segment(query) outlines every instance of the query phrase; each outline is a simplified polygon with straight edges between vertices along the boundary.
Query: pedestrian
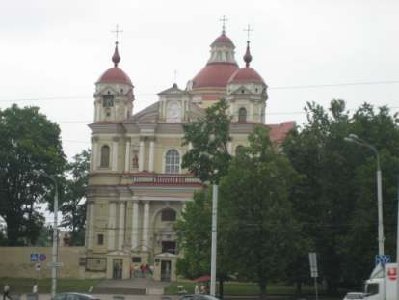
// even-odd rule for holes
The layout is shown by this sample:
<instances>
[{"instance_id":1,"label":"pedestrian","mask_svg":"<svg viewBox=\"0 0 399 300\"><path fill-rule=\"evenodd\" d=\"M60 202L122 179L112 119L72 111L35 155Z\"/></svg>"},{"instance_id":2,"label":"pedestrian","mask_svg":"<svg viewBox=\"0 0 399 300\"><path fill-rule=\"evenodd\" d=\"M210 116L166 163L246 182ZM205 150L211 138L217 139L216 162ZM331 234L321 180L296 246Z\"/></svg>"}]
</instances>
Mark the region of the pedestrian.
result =
<instances>
[{"instance_id":1,"label":"pedestrian","mask_svg":"<svg viewBox=\"0 0 399 300\"><path fill-rule=\"evenodd\" d=\"M38 294L38 285L36 281L35 281L32 289L32 293L37 296Z\"/></svg>"},{"instance_id":2,"label":"pedestrian","mask_svg":"<svg viewBox=\"0 0 399 300\"><path fill-rule=\"evenodd\" d=\"M4 287L3 294L3 300L6 300L6 298L10 300L11 300L11 298L9 294L10 292L10 286L6 283Z\"/></svg>"}]
</instances>

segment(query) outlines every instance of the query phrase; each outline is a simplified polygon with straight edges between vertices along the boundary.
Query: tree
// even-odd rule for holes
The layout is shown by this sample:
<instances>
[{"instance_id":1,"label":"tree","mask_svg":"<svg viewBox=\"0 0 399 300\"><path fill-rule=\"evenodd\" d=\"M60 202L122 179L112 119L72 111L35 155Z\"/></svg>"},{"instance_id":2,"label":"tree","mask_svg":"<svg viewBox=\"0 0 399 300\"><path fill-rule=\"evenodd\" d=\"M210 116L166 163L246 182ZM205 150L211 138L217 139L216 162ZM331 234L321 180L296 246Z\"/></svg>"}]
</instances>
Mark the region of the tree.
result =
<instances>
[{"instance_id":1,"label":"tree","mask_svg":"<svg viewBox=\"0 0 399 300\"><path fill-rule=\"evenodd\" d=\"M283 277L284 266L287 260L280 257L289 258L297 249L298 238L300 234L300 226L295 220L288 199L289 193L297 176L286 157L275 148L270 141L267 129L263 127L257 127L249 138L250 146L241 148L233 160L226 176L222 179L220 189L220 228L221 239L230 270L237 272L241 278L257 282L261 292L261 298L265 297L267 284L271 280Z\"/></svg>"},{"instance_id":2,"label":"tree","mask_svg":"<svg viewBox=\"0 0 399 300\"><path fill-rule=\"evenodd\" d=\"M208 273L210 268L211 230L211 198L210 191L206 190L201 190L195 194L192 202L187 203L186 208L182 211L180 219L177 222L175 228L178 234L179 249L184 252L184 257L177 262L177 272L187 278L193 279Z\"/></svg>"},{"instance_id":3,"label":"tree","mask_svg":"<svg viewBox=\"0 0 399 300\"><path fill-rule=\"evenodd\" d=\"M215 104L205 110L205 116L196 121L183 126L184 132L183 145L187 145L191 144L191 149L184 154L181 167L186 168L206 184L210 183L217 184L220 180L227 172L228 167L231 157L227 149L227 144L230 140L229 132L230 118L227 114L228 105L225 99L221 99ZM188 235L194 233L191 231L183 231L184 236L181 237L181 243L185 249L185 259L178 263L181 271L183 269L183 265L187 267L198 264L195 249L189 248L187 239L189 239ZM227 271L220 262L223 258L222 249L218 248L218 261L217 276L219 280L219 287L221 296L223 296L223 288L224 282L227 278ZM203 213L208 214L202 217L209 220L209 234L203 234L200 238L199 243L203 245L208 245L209 250L211 246L211 211L204 210ZM195 223L199 219L185 219L186 224L185 227L196 228L202 228L205 224ZM209 256L201 256L201 266L210 269L210 261L211 255L209 251Z\"/></svg>"},{"instance_id":4,"label":"tree","mask_svg":"<svg viewBox=\"0 0 399 300\"><path fill-rule=\"evenodd\" d=\"M333 100L328 111L315 103L306 103L307 122L302 130L293 132L284 144L283 149L295 169L301 176L290 196L296 217L303 225L303 233L312 241L313 251L317 252L320 258L321 276L326 280L330 292L336 292L338 285L357 285L370 274L377 248L377 206L375 192L375 158L372 153L344 141L345 137L353 133L365 138L381 150L381 154L384 180L385 217L389 218L389 224L386 228L386 233L388 245L392 243L393 234L393 202L389 200L394 198L392 188L395 184L398 161L394 154L399 144L399 134L396 117L390 115L386 108L381 108L376 115L372 106L364 103L352 116L345 109L345 102L341 100Z\"/></svg>"},{"instance_id":5,"label":"tree","mask_svg":"<svg viewBox=\"0 0 399 300\"><path fill-rule=\"evenodd\" d=\"M7 225L7 233L8 245L12 246L26 244L34 244L39 234L44 221L43 217L38 213L36 205L41 201L52 202L53 197L49 191L53 189L52 182L34 171L43 172L50 176L60 176L64 169L65 159L60 138L60 129L58 125L49 121L44 115L39 113L39 108L35 107L19 108L16 104L0 112L0 201L0 215L5 221Z\"/></svg>"},{"instance_id":6,"label":"tree","mask_svg":"<svg viewBox=\"0 0 399 300\"><path fill-rule=\"evenodd\" d=\"M67 169L66 178L64 199L60 209L63 214L62 226L69 228L71 232L70 240L69 241L70 245L84 245L84 235L86 216L86 200L90 162L90 154L89 150L83 150L82 152L74 156L72 162L67 163Z\"/></svg>"},{"instance_id":7,"label":"tree","mask_svg":"<svg viewBox=\"0 0 399 300\"><path fill-rule=\"evenodd\" d=\"M191 144L193 148L184 154L182 162L182 167L189 170L203 182L217 183L227 172L228 166L231 156L228 152L227 148L227 144L230 140L229 131L230 119L227 115L227 103L225 99L222 99L206 109L204 117L195 122L190 123L183 126L184 131L183 146Z\"/></svg>"}]
</instances>

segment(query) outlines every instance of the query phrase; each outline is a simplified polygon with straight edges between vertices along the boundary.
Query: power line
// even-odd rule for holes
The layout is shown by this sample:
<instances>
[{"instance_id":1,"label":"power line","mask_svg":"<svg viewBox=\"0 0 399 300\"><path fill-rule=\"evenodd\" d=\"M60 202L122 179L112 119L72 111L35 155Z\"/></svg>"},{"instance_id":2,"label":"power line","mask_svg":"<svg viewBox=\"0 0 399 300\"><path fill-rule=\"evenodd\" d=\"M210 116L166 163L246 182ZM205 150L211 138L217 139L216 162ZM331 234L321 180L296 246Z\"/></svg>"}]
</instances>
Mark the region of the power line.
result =
<instances>
[{"instance_id":1,"label":"power line","mask_svg":"<svg viewBox=\"0 0 399 300\"><path fill-rule=\"evenodd\" d=\"M298 85L280 86L271 86L267 89L272 90L297 89L307 89L322 88L346 86L374 85L393 84L398 84L399 80L388 80L384 81L378 81L356 82L329 83L321 84ZM90 95L74 95L70 96L50 96L38 97L16 98L10 98L6 99L4 98L0 99L0 102L10 102L33 101L61 100L68 99L73 99L77 100L88 99L92 99ZM140 93L134 95L138 96L157 96L157 93Z\"/></svg>"}]
</instances>

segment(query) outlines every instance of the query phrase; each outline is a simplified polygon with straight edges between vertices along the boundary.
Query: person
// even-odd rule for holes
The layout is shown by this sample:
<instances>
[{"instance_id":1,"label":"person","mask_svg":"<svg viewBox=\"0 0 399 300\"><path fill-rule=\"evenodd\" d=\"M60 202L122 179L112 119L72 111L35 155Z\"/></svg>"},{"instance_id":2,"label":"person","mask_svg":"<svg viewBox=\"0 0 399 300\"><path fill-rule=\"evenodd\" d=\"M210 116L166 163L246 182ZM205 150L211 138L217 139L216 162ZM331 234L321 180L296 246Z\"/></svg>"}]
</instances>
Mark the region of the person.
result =
<instances>
[{"instance_id":1,"label":"person","mask_svg":"<svg viewBox=\"0 0 399 300\"><path fill-rule=\"evenodd\" d=\"M39 294L38 293L38 285L36 281L35 281L32 289L32 293L35 295Z\"/></svg>"},{"instance_id":2,"label":"person","mask_svg":"<svg viewBox=\"0 0 399 300\"><path fill-rule=\"evenodd\" d=\"M195 294L199 294L199 285L197 284L196 283L195 288L194 290Z\"/></svg>"},{"instance_id":3,"label":"person","mask_svg":"<svg viewBox=\"0 0 399 300\"><path fill-rule=\"evenodd\" d=\"M11 298L9 294L10 292L10 286L7 284L5 284L3 292L3 300L6 300L7 297L9 300L11 300Z\"/></svg>"}]
</instances>

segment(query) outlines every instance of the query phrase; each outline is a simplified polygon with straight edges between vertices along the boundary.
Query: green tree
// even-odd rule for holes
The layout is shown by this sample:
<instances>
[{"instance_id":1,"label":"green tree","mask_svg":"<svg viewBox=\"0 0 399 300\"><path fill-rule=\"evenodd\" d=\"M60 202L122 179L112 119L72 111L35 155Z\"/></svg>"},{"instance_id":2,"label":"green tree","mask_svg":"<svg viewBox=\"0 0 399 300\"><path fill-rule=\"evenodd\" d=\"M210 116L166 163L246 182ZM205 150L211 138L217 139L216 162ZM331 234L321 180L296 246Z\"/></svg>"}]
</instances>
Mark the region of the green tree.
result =
<instances>
[{"instance_id":1,"label":"green tree","mask_svg":"<svg viewBox=\"0 0 399 300\"><path fill-rule=\"evenodd\" d=\"M46 116L39 113L39 108L35 107L20 108L15 105L0 112L0 215L5 221L7 225L7 233L8 245L34 244L40 233L40 229L43 225L44 219L37 211L38 202L47 200L51 202L53 198L49 191L53 189L52 183L33 171L39 170L50 176L60 176L64 169L65 159L60 138L60 129L58 125L47 120Z\"/></svg>"},{"instance_id":2,"label":"green tree","mask_svg":"<svg viewBox=\"0 0 399 300\"><path fill-rule=\"evenodd\" d=\"M229 132L230 118L227 114L228 105L225 99L221 99L215 104L207 108L203 117L194 122L184 125L184 132L183 145L187 145L191 144L191 149L184 154L181 167L186 168L206 184L212 183L217 185L220 180L227 172L228 167L231 157L227 149L227 144L230 140ZM191 266L199 264L202 266L200 270L209 273L211 256L210 250L211 246L211 209L202 211L203 219L209 222L201 225L198 218L190 219L184 219L186 230L182 231L182 236L180 240L184 250L185 255L185 259L178 263L180 271L185 267L189 268L190 276L194 276L193 270ZM222 263L223 259L223 249L218 247L217 275L219 282L219 292L223 297L223 290L224 282L227 278L227 271ZM193 247L188 247L187 240L191 234L198 234L189 229L203 228L204 226L208 226L208 233L203 233L195 243ZM209 247L200 251L205 251L205 255L200 256L202 262L197 262L198 258L194 248L199 249L206 245ZM204 197L210 201L206 196L196 196L199 197Z\"/></svg>"},{"instance_id":3,"label":"green tree","mask_svg":"<svg viewBox=\"0 0 399 300\"><path fill-rule=\"evenodd\" d=\"M183 146L191 143L192 149L186 152L183 157L182 163L182 167L186 168L190 171L203 182L217 183L227 172L229 162L231 157L227 149L227 144L230 140L229 132L230 118L227 114L228 105L225 99L222 99L206 109L204 117L195 122L189 123L183 126L184 131Z\"/></svg>"},{"instance_id":4,"label":"green tree","mask_svg":"<svg viewBox=\"0 0 399 300\"><path fill-rule=\"evenodd\" d=\"M210 265L211 233L211 209L212 209L210 192L206 189L195 193L193 201L188 203L186 207L182 212L180 218L177 222L175 228L178 234L179 249L184 252L184 258L177 260L177 272L187 278L193 279L205 274L208 274L210 269Z\"/></svg>"},{"instance_id":5,"label":"green tree","mask_svg":"<svg viewBox=\"0 0 399 300\"><path fill-rule=\"evenodd\" d=\"M352 133L357 134L381 150L384 172L385 199L393 199L392 186L398 164L394 149L399 145L399 136L395 117L390 116L387 108L381 108L377 115L371 105L363 104L352 117L345 109L345 102L341 100L333 100L328 111L316 103L306 103L307 122L302 129L293 132L284 144L284 151L301 178L293 190L290 197L297 218L303 225L303 233L312 241L313 251L317 252L320 258L321 276L326 280L330 292L335 292L338 286L343 283L357 285L370 274L377 248L377 207L375 192L375 158L372 153L344 141L345 137ZM392 223L393 202L388 200L385 204L385 215ZM386 235L392 235L388 225Z\"/></svg>"},{"instance_id":6,"label":"green tree","mask_svg":"<svg viewBox=\"0 0 399 300\"><path fill-rule=\"evenodd\" d=\"M67 164L64 200L60 208L63 214L63 220L61 225L71 230L71 235L69 241L70 245L84 245L84 238L86 215L86 200L90 162L90 154L89 150L84 150L80 153L75 155L72 161Z\"/></svg>"},{"instance_id":7,"label":"green tree","mask_svg":"<svg viewBox=\"0 0 399 300\"><path fill-rule=\"evenodd\" d=\"M237 273L241 278L256 282L260 289L262 299L266 296L266 288L269 280L282 278L284 274L284 266L288 260L280 258L288 258L297 251L300 233L300 226L295 220L288 199L289 193L297 176L286 157L280 153L278 149L273 146L269 139L268 130L264 127L257 127L249 138L250 145L241 149L233 159L227 174L221 181L220 192L220 225L219 230L229 268Z\"/></svg>"}]
</instances>

